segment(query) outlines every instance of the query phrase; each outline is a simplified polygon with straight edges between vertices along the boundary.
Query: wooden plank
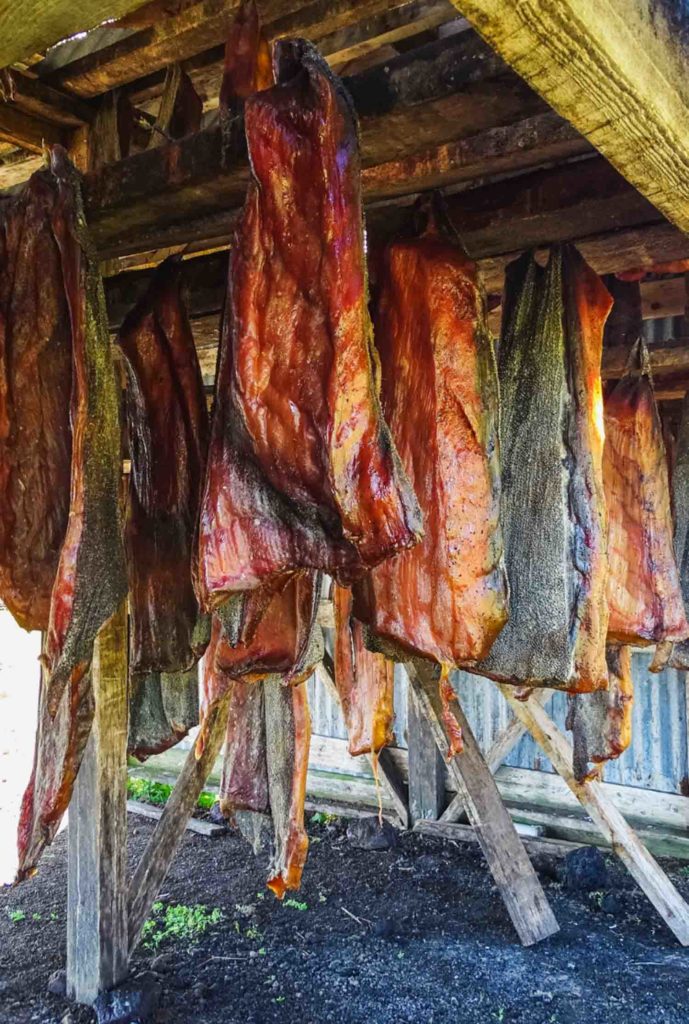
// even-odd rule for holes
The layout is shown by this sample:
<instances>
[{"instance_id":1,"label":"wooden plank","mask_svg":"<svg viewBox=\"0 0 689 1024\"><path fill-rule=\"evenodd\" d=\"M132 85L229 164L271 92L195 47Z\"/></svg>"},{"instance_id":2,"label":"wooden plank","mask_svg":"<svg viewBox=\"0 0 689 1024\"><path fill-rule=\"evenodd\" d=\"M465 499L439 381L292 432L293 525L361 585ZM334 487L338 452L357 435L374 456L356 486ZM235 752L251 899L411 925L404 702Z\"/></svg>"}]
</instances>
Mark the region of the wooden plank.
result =
<instances>
[{"instance_id":1,"label":"wooden plank","mask_svg":"<svg viewBox=\"0 0 689 1024\"><path fill-rule=\"evenodd\" d=\"M525 733L525 727L517 718L513 718L496 738L485 755L485 761L491 773L495 773ZM440 817L440 821L447 823L459 821L465 812L463 798L461 793L457 793ZM554 692L543 689L534 692L533 699L544 705L552 698Z\"/></svg>"},{"instance_id":2,"label":"wooden plank","mask_svg":"<svg viewBox=\"0 0 689 1024\"><path fill-rule=\"evenodd\" d=\"M504 58L554 108L598 148L612 164L676 226L689 232L689 147L685 130L689 111L689 84L686 77L686 62L689 57L689 10L668 0L522 0L452 0L457 8Z\"/></svg>"},{"instance_id":3,"label":"wooden plank","mask_svg":"<svg viewBox=\"0 0 689 1024\"><path fill-rule=\"evenodd\" d=\"M590 816L662 918L682 945L689 945L689 908L675 887L612 802L605 794L600 783L590 782L578 783L574 776L572 765L572 748L546 712L537 702L516 700L509 686L501 684L500 689L515 715L530 733Z\"/></svg>"},{"instance_id":4,"label":"wooden plank","mask_svg":"<svg viewBox=\"0 0 689 1024\"><path fill-rule=\"evenodd\" d=\"M185 763L166 805L157 827L151 838L133 875L128 889L128 930L130 955L136 946L151 906L155 900L185 831L189 819L221 747L225 734L229 701L229 695L211 708L206 726L207 737L202 756L197 759L194 746L189 750Z\"/></svg>"},{"instance_id":5,"label":"wooden plank","mask_svg":"<svg viewBox=\"0 0 689 1024\"><path fill-rule=\"evenodd\" d=\"M470 825L446 822L442 820L436 821L427 821L421 820L414 825L413 831L436 838L458 842L478 843L479 839L475 829ZM546 855L562 857L586 844L564 840L523 836L520 841L529 855Z\"/></svg>"},{"instance_id":6,"label":"wooden plank","mask_svg":"<svg viewBox=\"0 0 689 1024\"><path fill-rule=\"evenodd\" d=\"M449 0L412 0L412 2L386 8L381 12L358 21L353 25L338 29L318 40L319 50L328 57L330 64L337 65L359 59L384 46L397 43L409 37L434 28L456 19L456 12Z\"/></svg>"},{"instance_id":7,"label":"wooden plank","mask_svg":"<svg viewBox=\"0 0 689 1024\"><path fill-rule=\"evenodd\" d=\"M15 144L31 152L41 153L45 145L61 144L67 146L69 141L69 131L62 126L36 117L6 103L0 103L0 139L6 142Z\"/></svg>"},{"instance_id":8,"label":"wooden plank","mask_svg":"<svg viewBox=\"0 0 689 1024\"><path fill-rule=\"evenodd\" d=\"M127 974L128 953L126 907L126 758L127 736L127 608L124 601L111 620L102 627L96 639L91 672L96 704L93 728L75 785L69 811L68 843L67 990L69 998L81 1003L91 1004L100 992L120 983Z\"/></svg>"},{"instance_id":9,"label":"wooden plank","mask_svg":"<svg viewBox=\"0 0 689 1024\"><path fill-rule=\"evenodd\" d=\"M409 686L407 701L407 734L408 754L409 810L411 822L415 824L418 820L437 820L441 815L445 802L445 766L443 758L436 746L434 735L414 689Z\"/></svg>"},{"instance_id":10,"label":"wooden plank","mask_svg":"<svg viewBox=\"0 0 689 1024\"><path fill-rule=\"evenodd\" d=\"M7 67L43 51L58 41L92 28L109 19L117 19L142 6L142 0L80 0L79 4L70 0L22 0L21 8L7 0L0 2L0 67Z\"/></svg>"},{"instance_id":11,"label":"wooden plank","mask_svg":"<svg viewBox=\"0 0 689 1024\"><path fill-rule=\"evenodd\" d=\"M45 120L73 128L90 123L94 118L95 108L79 99L49 86L33 75L15 68L9 68L4 71L2 85L2 97L6 103L14 105L26 113Z\"/></svg>"},{"instance_id":12,"label":"wooden plank","mask_svg":"<svg viewBox=\"0 0 689 1024\"><path fill-rule=\"evenodd\" d=\"M374 778L381 781L389 799L397 814L402 828L409 828L409 807L405 787L400 777L396 765L384 748L375 759L370 753L366 758L371 766ZM332 658L327 649L324 653L323 663L317 667L316 676L323 681L333 700L339 704L339 695L335 682L335 666Z\"/></svg>"},{"instance_id":13,"label":"wooden plank","mask_svg":"<svg viewBox=\"0 0 689 1024\"><path fill-rule=\"evenodd\" d=\"M228 829L227 825L219 824L209 821L189 817L186 826L186 830L202 835L208 838L213 838L225 834ZM159 821L163 814L163 808L133 800L127 800L127 812L153 820Z\"/></svg>"},{"instance_id":14,"label":"wooden plank","mask_svg":"<svg viewBox=\"0 0 689 1024\"><path fill-rule=\"evenodd\" d=\"M463 798L470 822L474 829L491 872L522 944L528 946L555 934L559 927L507 810L500 796L494 779L484 760L459 702L455 701L452 708L463 732L464 751L449 761L448 768ZM447 750L448 740L443 722L436 672L432 666L418 662L406 664L412 691L432 731L439 750Z\"/></svg>"}]
</instances>

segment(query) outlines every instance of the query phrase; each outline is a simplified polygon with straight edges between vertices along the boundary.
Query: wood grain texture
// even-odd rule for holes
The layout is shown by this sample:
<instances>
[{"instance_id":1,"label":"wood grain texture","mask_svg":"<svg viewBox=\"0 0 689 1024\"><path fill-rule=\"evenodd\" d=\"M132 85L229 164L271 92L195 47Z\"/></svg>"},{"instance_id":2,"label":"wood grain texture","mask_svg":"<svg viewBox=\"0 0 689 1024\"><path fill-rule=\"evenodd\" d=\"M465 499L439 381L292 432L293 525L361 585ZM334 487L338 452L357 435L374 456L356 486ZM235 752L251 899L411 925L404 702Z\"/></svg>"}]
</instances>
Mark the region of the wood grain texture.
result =
<instances>
[{"instance_id":1,"label":"wood grain texture","mask_svg":"<svg viewBox=\"0 0 689 1024\"><path fill-rule=\"evenodd\" d=\"M69 814L68 909L67 914L67 990L69 998L81 1003L91 1004L100 992L117 984L126 976L128 960L126 909L126 846L127 628L126 601L102 628L95 641L92 674L96 711L91 735L73 793Z\"/></svg>"},{"instance_id":2,"label":"wood grain texture","mask_svg":"<svg viewBox=\"0 0 689 1024\"><path fill-rule=\"evenodd\" d=\"M689 908L665 873L649 852L604 791L600 783L592 781L577 782L573 769L572 748L543 708L531 699L524 702L516 700L512 689L507 685L500 685L500 689L516 717L520 720L582 805L590 817L681 944L689 946Z\"/></svg>"},{"instance_id":3,"label":"wood grain texture","mask_svg":"<svg viewBox=\"0 0 689 1024\"><path fill-rule=\"evenodd\" d=\"M197 760L195 748L191 748L156 829L150 839L130 882L128 896L128 919L129 953L135 948L151 906L154 902L187 826L189 819L220 749L225 734L230 694L214 704L209 711L205 727L206 740L201 757Z\"/></svg>"},{"instance_id":4,"label":"wood grain texture","mask_svg":"<svg viewBox=\"0 0 689 1024\"><path fill-rule=\"evenodd\" d=\"M411 822L415 823L420 820L437 820L441 815L445 802L445 767L442 755L436 746L434 735L414 690L410 688L408 692L407 719L408 768L409 788L409 805Z\"/></svg>"},{"instance_id":5,"label":"wood grain texture","mask_svg":"<svg viewBox=\"0 0 689 1024\"><path fill-rule=\"evenodd\" d=\"M93 28L108 19L118 19L142 6L142 0L80 0L79 4L68 0L25 0L20 8L11 0L3 0L0 4L0 67L5 67L46 49L53 44L74 34Z\"/></svg>"},{"instance_id":6,"label":"wood grain texture","mask_svg":"<svg viewBox=\"0 0 689 1024\"><path fill-rule=\"evenodd\" d=\"M523 945L531 945L556 933L559 927L498 790L494 779L483 757L459 702L454 701L452 708L462 730L465 750L448 762L448 769L462 796L469 818L511 919ZM407 663L407 671L414 695L430 727L439 750L447 750L448 741L442 721L442 712L437 679L437 670L430 663Z\"/></svg>"},{"instance_id":7,"label":"wood grain texture","mask_svg":"<svg viewBox=\"0 0 689 1024\"><path fill-rule=\"evenodd\" d=\"M689 88L682 64L689 51L685 34L677 32L665 15L668 6L655 0L496 0L452 0L457 9L496 50L544 99L609 159L611 163L675 225L689 231L689 147L686 134Z\"/></svg>"}]
</instances>

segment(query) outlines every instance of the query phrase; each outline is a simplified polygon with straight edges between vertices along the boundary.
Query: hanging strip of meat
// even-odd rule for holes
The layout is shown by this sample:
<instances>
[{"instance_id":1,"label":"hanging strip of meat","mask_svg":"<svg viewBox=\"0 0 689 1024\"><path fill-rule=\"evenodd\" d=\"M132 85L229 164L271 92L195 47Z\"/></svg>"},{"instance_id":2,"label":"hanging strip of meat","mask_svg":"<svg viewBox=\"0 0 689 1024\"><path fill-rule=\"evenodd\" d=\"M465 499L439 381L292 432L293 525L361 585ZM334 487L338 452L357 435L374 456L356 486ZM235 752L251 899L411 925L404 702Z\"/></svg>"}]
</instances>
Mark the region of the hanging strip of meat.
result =
<instances>
[{"instance_id":1,"label":"hanging strip of meat","mask_svg":"<svg viewBox=\"0 0 689 1024\"><path fill-rule=\"evenodd\" d=\"M686 618L673 546L673 533L667 465L661 425L650 378L648 352L640 341L635 351L641 362L641 375L629 373L613 386L605 401L605 424L604 479L609 518L608 540L610 571L608 591L610 614L608 633L611 642L643 645L663 641L681 641L689 636L689 624Z\"/></svg>"},{"instance_id":2,"label":"hanging strip of meat","mask_svg":"<svg viewBox=\"0 0 689 1024\"><path fill-rule=\"evenodd\" d=\"M580 781L599 776L599 767L590 768L590 762L596 767L607 761L618 758L629 746L632 736L632 716L634 695L631 662L631 648L627 646L609 646L606 653L609 683L608 690L573 695L570 699L567 726L573 733L573 761L575 776Z\"/></svg>"},{"instance_id":3,"label":"hanging strip of meat","mask_svg":"<svg viewBox=\"0 0 689 1024\"><path fill-rule=\"evenodd\" d=\"M198 670L196 665L192 670L182 673L163 673L137 674L130 677L129 708L128 754L142 761L152 755L163 752L178 743L199 721L199 693Z\"/></svg>"},{"instance_id":4,"label":"hanging strip of meat","mask_svg":"<svg viewBox=\"0 0 689 1024\"><path fill-rule=\"evenodd\" d=\"M87 670L91 660L94 639L101 626L112 615L127 592L127 584L119 503L121 455L118 391L108 331L102 281L85 220L78 176L63 150L56 146L51 153L51 167L59 194L52 216L53 231L59 248L72 328L73 387L71 404L72 450L69 518L51 598L50 618L45 647L45 662L49 675L45 694L52 714L56 710L66 685Z\"/></svg>"},{"instance_id":5,"label":"hanging strip of meat","mask_svg":"<svg viewBox=\"0 0 689 1024\"><path fill-rule=\"evenodd\" d=\"M246 810L268 814L270 810L268 784L264 687L262 683L247 683L237 679L232 685L232 690L225 745L225 751L220 786L220 804L223 815L230 818L238 811Z\"/></svg>"},{"instance_id":6,"label":"hanging strip of meat","mask_svg":"<svg viewBox=\"0 0 689 1024\"><path fill-rule=\"evenodd\" d=\"M60 200L58 186L50 169L35 173L18 197L4 206L0 228L0 598L24 629L47 630L51 595L67 525L70 492L71 436L69 416L72 381L72 332L60 251L54 232L53 213Z\"/></svg>"},{"instance_id":7,"label":"hanging strip of meat","mask_svg":"<svg viewBox=\"0 0 689 1024\"><path fill-rule=\"evenodd\" d=\"M689 392L684 398L680 423L675 449L675 456L672 474L672 505L674 517L674 548L676 563L678 568L685 614L689 609ZM683 640L673 645L668 664L673 668L685 671L689 669L689 640Z\"/></svg>"},{"instance_id":8,"label":"hanging strip of meat","mask_svg":"<svg viewBox=\"0 0 689 1024\"><path fill-rule=\"evenodd\" d=\"M130 593L130 668L133 673L181 673L190 669L203 651L203 631L192 579L195 572L195 539L207 451L209 425L203 381L191 329L181 291L181 260L172 258L160 265L146 294L126 318L119 333L119 344L125 358L128 380L126 405L131 461L126 536Z\"/></svg>"},{"instance_id":9,"label":"hanging strip of meat","mask_svg":"<svg viewBox=\"0 0 689 1024\"><path fill-rule=\"evenodd\" d=\"M364 627L352 614L352 595L349 589L335 585L333 595L335 619L335 681L348 734L348 748L351 756L378 752L393 741L394 699L394 664L382 655L368 651L364 641Z\"/></svg>"},{"instance_id":10,"label":"hanging strip of meat","mask_svg":"<svg viewBox=\"0 0 689 1024\"><path fill-rule=\"evenodd\" d=\"M405 469L419 498L426 529L422 543L373 569L356 589L355 613L369 625L386 650L430 658L444 665L470 666L487 655L508 614L508 591L499 518L500 489L498 429L498 383L492 339L486 326L484 297L475 263L468 258L437 200L421 237L390 244L383 255L376 320L376 342L381 361L383 409Z\"/></svg>"},{"instance_id":11,"label":"hanging strip of meat","mask_svg":"<svg viewBox=\"0 0 689 1024\"><path fill-rule=\"evenodd\" d=\"M77 174L59 146L51 153L51 176L57 199L50 213L53 235L59 248L64 287L70 314L73 389L71 399L72 452L69 518L52 592L49 627L44 640L44 671L40 692L37 735L33 772L22 803L18 837L20 879L32 873L44 846L51 841L68 804L93 721L93 700L88 672L96 633L118 607L127 590L118 496L121 466L118 396L106 319L102 284L85 223Z\"/></svg>"},{"instance_id":12,"label":"hanging strip of meat","mask_svg":"<svg viewBox=\"0 0 689 1024\"><path fill-rule=\"evenodd\" d=\"M357 126L351 103L312 46L298 41L276 44L277 86L250 96L245 103L246 133L253 176L232 256L219 362L216 406L200 528L200 594L206 607L218 607L231 592L252 590L298 568L323 568L343 581L414 543L420 534L420 513L381 414L368 311Z\"/></svg>"},{"instance_id":13,"label":"hanging strip of meat","mask_svg":"<svg viewBox=\"0 0 689 1024\"><path fill-rule=\"evenodd\" d=\"M552 249L547 268L541 269L528 253L507 269L502 335L498 358L501 397L502 523L510 591L510 618L479 670L481 674L504 682L588 692L607 688L605 645L607 629L607 526L602 474L603 420L600 370L603 330L612 302L603 284L571 245Z\"/></svg>"},{"instance_id":14,"label":"hanging strip of meat","mask_svg":"<svg viewBox=\"0 0 689 1024\"><path fill-rule=\"evenodd\" d=\"M309 843L304 826L304 809L311 731L306 684L285 687L279 680L269 679L264 684L265 713L267 744L267 771L269 800L274 832L274 850L267 885L281 901L286 891L299 888Z\"/></svg>"}]
</instances>

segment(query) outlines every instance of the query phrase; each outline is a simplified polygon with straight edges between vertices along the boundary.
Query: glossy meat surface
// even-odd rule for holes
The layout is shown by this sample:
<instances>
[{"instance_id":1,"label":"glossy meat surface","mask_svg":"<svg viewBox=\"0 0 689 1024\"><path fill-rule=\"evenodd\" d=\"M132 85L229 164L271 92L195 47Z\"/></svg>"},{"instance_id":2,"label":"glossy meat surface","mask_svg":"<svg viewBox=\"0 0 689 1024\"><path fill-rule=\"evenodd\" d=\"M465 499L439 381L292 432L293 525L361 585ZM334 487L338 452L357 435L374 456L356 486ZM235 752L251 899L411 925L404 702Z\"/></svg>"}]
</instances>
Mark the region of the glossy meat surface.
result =
<instances>
[{"instance_id":1,"label":"glossy meat surface","mask_svg":"<svg viewBox=\"0 0 689 1024\"><path fill-rule=\"evenodd\" d=\"M570 698L567 726L573 733L574 771L579 782L599 775L597 766L620 756L628 747L632 738L632 719L634 692L631 663L631 649L627 646L609 646L606 653L609 683L608 690L575 695Z\"/></svg>"},{"instance_id":2,"label":"glossy meat surface","mask_svg":"<svg viewBox=\"0 0 689 1024\"><path fill-rule=\"evenodd\" d=\"M544 270L527 254L508 266L498 366L502 400L500 429L502 473L501 517L510 590L510 618L480 668L480 674L505 682L588 692L607 687L605 645L607 630L607 525L602 472L603 442L602 391L600 373L603 329L612 301L601 281L572 246L555 247Z\"/></svg>"},{"instance_id":3,"label":"glossy meat surface","mask_svg":"<svg viewBox=\"0 0 689 1024\"><path fill-rule=\"evenodd\" d=\"M449 225L432 222L420 238L392 243L383 255L374 334L381 361L383 410L404 466L420 502L424 520L424 536L421 543L374 568L357 588L356 612L380 638L407 653L433 659L442 664L470 665L486 656L508 617L508 596L499 513L498 383L492 339L485 323L484 299L475 263L468 258Z\"/></svg>"},{"instance_id":4,"label":"glossy meat surface","mask_svg":"<svg viewBox=\"0 0 689 1024\"><path fill-rule=\"evenodd\" d=\"M19 196L4 208L0 225L0 598L24 629L47 629L51 595L69 512L71 441L69 414L72 379L72 332L62 270L62 262L53 220L60 192L50 171L35 173Z\"/></svg>"},{"instance_id":5,"label":"glossy meat surface","mask_svg":"<svg viewBox=\"0 0 689 1024\"><path fill-rule=\"evenodd\" d=\"M167 260L158 269L146 294L126 318L118 339L127 366L127 415L131 461L128 510L125 529L130 593L130 668L133 673L179 673L191 669L200 654L199 613L192 577L195 572L195 537L207 451L209 427L203 381L188 317L181 292L181 261Z\"/></svg>"},{"instance_id":6,"label":"glossy meat surface","mask_svg":"<svg viewBox=\"0 0 689 1024\"><path fill-rule=\"evenodd\" d=\"M229 283L219 361L216 406L200 530L201 595L206 607L216 607L232 592L254 589L276 577L300 568L322 568L344 581L415 542L420 530L419 512L380 411L368 313L357 131L350 103L326 66L307 43L279 44L278 85L249 97L245 106L246 131L253 176L230 264Z\"/></svg>"},{"instance_id":7,"label":"glossy meat surface","mask_svg":"<svg viewBox=\"0 0 689 1024\"><path fill-rule=\"evenodd\" d=\"M650 378L644 373L640 376L628 375L615 384L605 400L605 426L604 479L609 518L608 542L610 569L608 599L610 608L609 639L616 643L645 644L664 641L679 641L689 636L673 545L673 533L667 465L661 425Z\"/></svg>"},{"instance_id":8,"label":"glossy meat surface","mask_svg":"<svg viewBox=\"0 0 689 1024\"><path fill-rule=\"evenodd\" d=\"M349 755L356 756L366 753L376 753L393 741L392 725L394 718L394 664L382 655L369 651L364 643L363 626L352 614L352 595L349 589L335 585L333 599L335 618L335 645L334 649L335 681L348 734Z\"/></svg>"}]
</instances>

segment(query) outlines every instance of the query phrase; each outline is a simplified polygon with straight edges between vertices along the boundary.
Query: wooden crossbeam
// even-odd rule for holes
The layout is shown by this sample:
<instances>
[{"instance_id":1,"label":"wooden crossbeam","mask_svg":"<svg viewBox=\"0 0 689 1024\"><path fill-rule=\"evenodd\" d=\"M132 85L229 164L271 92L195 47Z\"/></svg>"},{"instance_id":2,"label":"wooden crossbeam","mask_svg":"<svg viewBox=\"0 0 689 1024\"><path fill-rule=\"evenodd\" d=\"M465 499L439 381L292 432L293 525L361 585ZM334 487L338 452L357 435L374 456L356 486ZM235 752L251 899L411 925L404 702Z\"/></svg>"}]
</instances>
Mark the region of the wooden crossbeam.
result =
<instances>
[{"instance_id":1,"label":"wooden crossbeam","mask_svg":"<svg viewBox=\"0 0 689 1024\"><path fill-rule=\"evenodd\" d=\"M36 77L15 68L9 68L4 71L2 86L3 99L7 103L17 107L25 113L41 119L74 128L91 122L95 114L95 108L79 99L46 84Z\"/></svg>"},{"instance_id":2,"label":"wooden crossbeam","mask_svg":"<svg viewBox=\"0 0 689 1024\"><path fill-rule=\"evenodd\" d=\"M156 828L137 866L129 886L128 897L128 933L130 954L138 943L143 926L187 827L187 822L193 811L220 750L225 736L230 695L211 706L205 726L206 740L202 755L197 759L194 746L190 749L183 768L172 791Z\"/></svg>"},{"instance_id":3,"label":"wooden crossbeam","mask_svg":"<svg viewBox=\"0 0 689 1024\"><path fill-rule=\"evenodd\" d=\"M371 755L366 755L368 760L372 765L375 777L379 778L391 801L403 829L409 828L409 808L405 787L396 765L387 751L384 749L379 752L376 765ZM325 650L322 664L317 667L317 675L326 687L333 700L339 704L339 695L335 682L335 668L333 660L329 652Z\"/></svg>"},{"instance_id":4,"label":"wooden crossbeam","mask_svg":"<svg viewBox=\"0 0 689 1024\"><path fill-rule=\"evenodd\" d=\"M41 153L44 146L56 144L67 145L69 141L69 131L63 126L34 116L8 104L0 103L0 140L14 144L30 152Z\"/></svg>"},{"instance_id":5,"label":"wooden crossbeam","mask_svg":"<svg viewBox=\"0 0 689 1024\"><path fill-rule=\"evenodd\" d=\"M689 145L686 128L689 111L689 87L685 68L689 55L689 9L670 0L519 0L452 0L457 9L545 100L598 148L672 223L689 232Z\"/></svg>"},{"instance_id":6,"label":"wooden crossbeam","mask_svg":"<svg viewBox=\"0 0 689 1024\"><path fill-rule=\"evenodd\" d=\"M524 945L531 945L557 932L559 927L505 805L497 789L494 778L484 760L460 704L456 700L452 708L461 726L464 738L464 751L448 761L448 768L462 797L487 862L520 939ZM446 752L448 745L448 738L443 724L436 670L428 663L407 663L408 676L415 695L429 723L439 750Z\"/></svg>"},{"instance_id":7,"label":"wooden crossbeam","mask_svg":"<svg viewBox=\"0 0 689 1024\"><path fill-rule=\"evenodd\" d=\"M517 744L525 733L525 727L519 719L514 717L495 739L491 746L484 756L489 770L494 774ZM464 802L461 794L457 793L438 820L448 823L460 821L465 812ZM543 706L553 697L553 691L544 689L535 690L531 699Z\"/></svg>"},{"instance_id":8,"label":"wooden crossbeam","mask_svg":"<svg viewBox=\"0 0 689 1024\"><path fill-rule=\"evenodd\" d=\"M91 670L95 702L95 713L92 731L74 788L69 810L67 930L67 992L70 999L90 1005L100 992L118 984L127 975L128 957L126 906L126 786L128 647L126 601L101 629L96 638Z\"/></svg>"},{"instance_id":9,"label":"wooden crossbeam","mask_svg":"<svg viewBox=\"0 0 689 1024\"><path fill-rule=\"evenodd\" d=\"M612 848L668 926L683 946L689 945L689 908L673 884L607 795L599 782L591 781L580 783L574 778L571 746L541 705L532 698L521 702L514 697L513 689L506 685L499 685L500 690L517 718L533 737L599 829Z\"/></svg>"}]
</instances>

